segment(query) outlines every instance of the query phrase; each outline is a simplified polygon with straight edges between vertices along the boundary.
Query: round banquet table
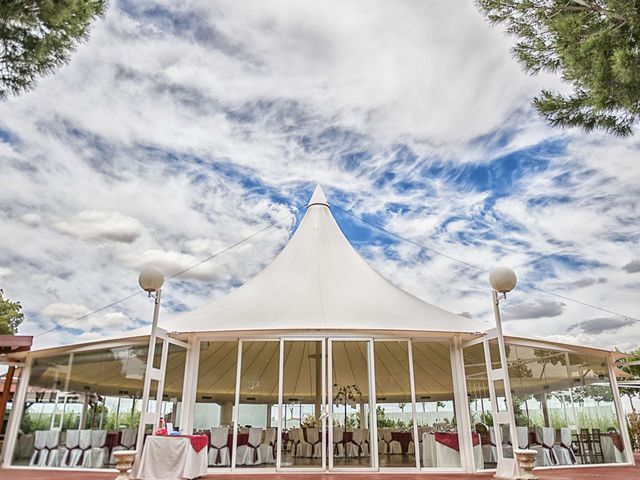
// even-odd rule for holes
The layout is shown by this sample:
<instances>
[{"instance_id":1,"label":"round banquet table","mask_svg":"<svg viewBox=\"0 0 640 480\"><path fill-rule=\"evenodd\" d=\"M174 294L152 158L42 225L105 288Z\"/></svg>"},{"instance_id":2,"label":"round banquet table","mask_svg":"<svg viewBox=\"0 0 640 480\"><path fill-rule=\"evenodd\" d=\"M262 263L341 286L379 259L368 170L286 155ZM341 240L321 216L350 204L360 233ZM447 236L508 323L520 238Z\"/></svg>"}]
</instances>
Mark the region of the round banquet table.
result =
<instances>
[{"instance_id":1,"label":"round banquet table","mask_svg":"<svg viewBox=\"0 0 640 480\"><path fill-rule=\"evenodd\" d=\"M132 478L142 480L188 480L206 476L208 459L207 454L207 442L204 436L205 441L201 443L202 447L192 440L192 437L204 437L202 436L148 436L145 441L142 454L132 470ZM200 447L200 451L196 451L196 447Z\"/></svg>"},{"instance_id":2,"label":"round banquet table","mask_svg":"<svg viewBox=\"0 0 640 480\"><path fill-rule=\"evenodd\" d=\"M458 433L452 432L446 433L424 433L422 437L422 460L424 467L447 468L461 468L461 464L458 439ZM474 460L477 469L484 469L484 464L483 453L479 434L474 433L472 437Z\"/></svg>"}]
</instances>

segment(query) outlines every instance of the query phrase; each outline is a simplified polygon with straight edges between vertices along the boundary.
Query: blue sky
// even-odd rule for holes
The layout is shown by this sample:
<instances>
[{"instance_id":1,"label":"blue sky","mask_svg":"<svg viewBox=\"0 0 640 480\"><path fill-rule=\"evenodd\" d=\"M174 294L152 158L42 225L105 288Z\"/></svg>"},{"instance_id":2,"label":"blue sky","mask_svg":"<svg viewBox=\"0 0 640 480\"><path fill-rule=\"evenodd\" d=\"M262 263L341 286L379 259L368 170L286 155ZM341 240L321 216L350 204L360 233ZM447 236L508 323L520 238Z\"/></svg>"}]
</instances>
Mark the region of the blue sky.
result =
<instances>
[{"instance_id":1,"label":"blue sky","mask_svg":"<svg viewBox=\"0 0 640 480\"><path fill-rule=\"evenodd\" d=\"M322 184L342 228L361 254L394 283L427 301L486 323L492 319L486 274L366 226L340 210L345 210L425 246L487 270L500 263L512 266L523 282L637 318L640 281L640 174L638 136L620 141L604 135L550 129L531 111L530 100L541 88L566 89L555 76L525 76L509 54L510 40L498 29L489 26L469 2L389 1L292 2L282 1L114 1L70 62L32 91L0 103L0 214L4 232L0 239L0 285L10 298L22 301L28 318L20 332L36 335L39 346L96 338L145 325L152 307L143 295L45 335L38 335L136 291L136 276L144 265L158 265L170 276L285 216L278 225L240 247L167 283L163 315L184 311L221 296L257 273L276 256L298 223L316 182ZM504 306L507 332L602 346L634 347L640 344L639 323L523 287L516 289Z\"/></svg>"}]
</instances>

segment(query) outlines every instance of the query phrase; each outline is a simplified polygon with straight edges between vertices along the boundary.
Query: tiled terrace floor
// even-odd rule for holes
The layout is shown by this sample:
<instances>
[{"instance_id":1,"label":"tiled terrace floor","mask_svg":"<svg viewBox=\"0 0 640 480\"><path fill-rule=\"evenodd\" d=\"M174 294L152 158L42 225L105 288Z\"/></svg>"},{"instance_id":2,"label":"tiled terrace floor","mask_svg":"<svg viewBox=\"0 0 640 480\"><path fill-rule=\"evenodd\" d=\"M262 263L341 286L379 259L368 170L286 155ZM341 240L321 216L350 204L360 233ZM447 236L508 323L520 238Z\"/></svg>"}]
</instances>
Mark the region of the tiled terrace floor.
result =
<instances>
[{"instance_id":1,"label":"tiled terrace floor","mask_svg":"<svg viewBox=\"0 0 640 480\"><path fill-rule=\"evenodd\" d=\"M640 466L636 465L632 467L603 467L545 470L535 472L541 480L630 480L640 478ZM114 472L102 473L76 472L47 470L6 469L0 471L0 480L61 480L65 479L80 480L112 480L118 475ZM493 477L489 474L474 475L462 474L425 474L421 475L395 474L351 474L347 475L340 475L340 480L437 480L488 479ZM336 480L336 475L332 474L270 474L250 475L234 474L232 475L210 475L206 479L219 480L240 480L244 479L277 480L292 480L300 478L307 480ZM635 454L636 463L640 463L640 454Z\"/></svg>"}]
</instances>

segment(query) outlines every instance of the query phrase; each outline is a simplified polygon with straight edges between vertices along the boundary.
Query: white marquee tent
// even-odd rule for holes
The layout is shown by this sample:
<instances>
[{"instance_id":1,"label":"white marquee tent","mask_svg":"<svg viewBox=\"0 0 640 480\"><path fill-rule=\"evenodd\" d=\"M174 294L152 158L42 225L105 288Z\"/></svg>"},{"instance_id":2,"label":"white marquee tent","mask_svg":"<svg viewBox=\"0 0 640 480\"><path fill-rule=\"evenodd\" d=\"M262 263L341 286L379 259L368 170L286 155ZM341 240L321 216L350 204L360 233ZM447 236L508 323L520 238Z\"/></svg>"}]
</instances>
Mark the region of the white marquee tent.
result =
<instances>
[{"instance_id":1,"label":"white marquee tent","mask_svg":"<svg viewBox=\"0 0 640 480\"><path fill-rule=\"evenodd\" d=\"M70 431L106 432L104 445L95 448L111 450L130 437L143 449L144 433L154 432L162 417L184 433L201 432L213 437L228 428L227 460L209 456L210 472L241 469L304 470L473 471L496 468L496 444L503 442L506 457L511 447L510 433L497 427L506 410L512 423L531 437L556 434L559 453L555 463L541 453L539 465L554 467L569 463L630 463L633 458L617 390L614 352L520 337L506 337L510 394L496 374L500 366L496 333L479 322L433 306L400 289L378 274L353 248L336 223L321 187L315 189L299 227L279 255L259 275L223 298L186 313L160 319L157 339L146 328L115 338L6 356L4 360L21 364L22 373L10 418L2 460L5 466L70 467L61 460ZM262 440L274 453L247 463L244 455L250 430L262 429ZM583 450L582 430L603 450L597 456ZM318 451L298 450L296 439L309 444L317 439ZM569 434L573 457L562 456L562 441ZM108 454L92 467L113 468ZM53 444L43 450L38 444L52 431Z\"/></svg>"}]
</instances>

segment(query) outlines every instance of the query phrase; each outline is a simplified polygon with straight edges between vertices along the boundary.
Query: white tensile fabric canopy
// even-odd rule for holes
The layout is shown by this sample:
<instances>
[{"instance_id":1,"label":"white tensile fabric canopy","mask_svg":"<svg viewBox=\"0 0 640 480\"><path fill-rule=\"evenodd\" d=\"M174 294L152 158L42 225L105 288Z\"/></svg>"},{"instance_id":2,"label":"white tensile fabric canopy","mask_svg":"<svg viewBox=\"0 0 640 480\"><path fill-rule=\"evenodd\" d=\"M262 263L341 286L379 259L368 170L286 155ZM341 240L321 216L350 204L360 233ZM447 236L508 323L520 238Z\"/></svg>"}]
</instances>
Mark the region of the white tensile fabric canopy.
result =
<instances>
[{"instance_id":1,"label":"white tensile fabric canopy","mask_svg":"<svg viewBox=\"0 0 640 480\"><path fill-rule=\"evenodd\" d=\"M372 268L353 248L337 225L321 187L317 186L308 205L306 213L294 235L273 262L254 278L224 298L187 313L160 322L160 326L170 332L315 330L358 330L419 331L477 333L486 330L481 323L452 313L422 301L392 284Z\"/></svg>"}]
</instances>

